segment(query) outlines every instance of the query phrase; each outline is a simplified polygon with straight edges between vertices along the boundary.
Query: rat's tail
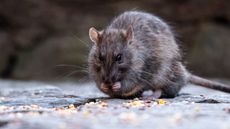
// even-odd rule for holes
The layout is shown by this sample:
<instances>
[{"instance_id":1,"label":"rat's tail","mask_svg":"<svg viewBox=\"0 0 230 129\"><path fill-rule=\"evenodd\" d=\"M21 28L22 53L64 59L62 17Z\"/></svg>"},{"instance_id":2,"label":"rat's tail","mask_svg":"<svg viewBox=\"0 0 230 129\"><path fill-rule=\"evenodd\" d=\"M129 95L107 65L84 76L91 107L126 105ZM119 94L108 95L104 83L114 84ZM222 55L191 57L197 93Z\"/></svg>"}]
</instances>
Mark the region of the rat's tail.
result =
<instances>
[{"instance_id":1,"label":"rat's tail","mask_svg":"<svg viewBox=\"0 0 230 129\"><path fill-rule=\"evenodd\" d=\"M188 79L190 83L204 87L217 90L225 92L230 93L230 86L217 82L202 78L198 76L190 74Z\"/></svg>"}]
</instances>

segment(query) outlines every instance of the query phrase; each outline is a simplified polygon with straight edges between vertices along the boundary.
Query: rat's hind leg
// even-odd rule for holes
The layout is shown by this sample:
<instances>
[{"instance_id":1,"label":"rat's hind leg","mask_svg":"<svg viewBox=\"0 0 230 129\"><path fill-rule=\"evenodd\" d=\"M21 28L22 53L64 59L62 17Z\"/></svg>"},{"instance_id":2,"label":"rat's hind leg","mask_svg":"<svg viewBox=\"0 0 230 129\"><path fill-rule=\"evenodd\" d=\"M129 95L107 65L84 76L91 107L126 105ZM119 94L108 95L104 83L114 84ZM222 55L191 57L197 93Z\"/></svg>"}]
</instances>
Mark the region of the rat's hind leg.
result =
<instances>
[{"instance_id":1,"label":"rat's hind leg","mask_svg":"<svg viewBox=\"0 0 230 129\"><path fill-rule=\"evenodd\" d=\"M160 97L161 98L173 98L177 96L181 88L181 86L177 85L173 84L175 85L170 85L166 86L162 89L162 93Z\"/></svg>"},{"instance_id":2,"label":"rat's hind leg","mask_svg":"<svg viewBox=\"0 0 230 129\"><path fill-rule=\"evenodd\" d=\"M184 78L182 77L178 77L176 80L174 77L174 79L170 81L165 85L163 86L162 91L161 98L173 98L177 96L182 87L186 85L186 82Z\"/></svg>"},{"instance_id":3,"label":"rat's hind leg","mask_svg":"<svg viewBox=\"0 0 230 129\"><path fill-rule=\"evenodd\" d=\"M150 95L144 96L144 94L141 98L141 99L146 100L153 100L161 98L173 98L177 96L182 86L180 86L175 84L173 85L164 86L164 88L162 89L152 90L152 94Z\"/></svg>"},{"instance_id":4,"label":"rat's hind leg","mask_svg":"<svg viewBox=\"0 0 230 129\"><path fill-rule=\"evenodd\" d=\"M160 89L156 89L158 90L152 90L151 95L144 95L143 93L141 99L144 100L152 100L159 99L160 98L162 94L162 90Z\"/></svg>"},{"instance_id":5,"label":"rat's hind leg","mask_svg":"<svg viewBox=\"0 0 230 129\"><path fill-rule=\"evenodd\" d=\"M164 82L165 81L162 87L162 93L161 97L172 98L176 97L181 89L181 88L187 84L186 77L186 71L183 65L179 62L173 62L170 69L172 69L166 74L165 78Z\"/></svg>"}]
</instances>

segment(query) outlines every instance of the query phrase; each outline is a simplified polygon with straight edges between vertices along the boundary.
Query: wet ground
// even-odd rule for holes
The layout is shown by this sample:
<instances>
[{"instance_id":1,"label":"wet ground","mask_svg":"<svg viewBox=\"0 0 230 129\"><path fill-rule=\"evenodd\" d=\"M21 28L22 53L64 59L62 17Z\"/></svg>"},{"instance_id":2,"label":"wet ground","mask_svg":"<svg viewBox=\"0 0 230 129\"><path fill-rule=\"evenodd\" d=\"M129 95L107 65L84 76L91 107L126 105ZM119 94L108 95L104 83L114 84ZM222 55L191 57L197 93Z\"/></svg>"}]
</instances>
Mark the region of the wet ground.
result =
<instances>
[{"instance_id":1,"label":"wet ground","mask_svg":"<svg viewBox=\"0 0 230 129\"><path fill-rule=\"evenodd\" d=\"M149 101L136 99L130 100L112 99L101 93L91 84L79 84L72 82L55 83L51 84L30 81L32 82L9 81L1 80L0 83L0 128L3 129L82 129L137 129L154 129L152 128L161 129L175 128L182 129L198 128L211 129L230 129L230 95L224 93L198 87L194 86L188 86L182 90L180 96L173 99L161 99Z\"/></svg>"}]
</instances>

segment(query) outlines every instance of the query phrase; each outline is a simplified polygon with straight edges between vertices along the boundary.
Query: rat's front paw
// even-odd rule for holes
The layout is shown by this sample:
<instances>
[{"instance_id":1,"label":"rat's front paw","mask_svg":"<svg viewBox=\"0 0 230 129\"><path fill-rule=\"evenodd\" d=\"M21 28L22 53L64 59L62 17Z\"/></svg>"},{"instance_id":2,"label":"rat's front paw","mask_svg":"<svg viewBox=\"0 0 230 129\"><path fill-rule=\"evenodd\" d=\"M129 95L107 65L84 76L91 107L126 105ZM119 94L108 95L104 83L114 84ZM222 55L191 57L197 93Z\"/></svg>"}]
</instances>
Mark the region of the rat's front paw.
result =
<instances>
[{"instance_id":1,"label":"rat's front paw","mask_svg":"<svg viewBox=\"0 0 230 129\"><path fill-rule=\"evenodd\" d=\"M101 84L99 88L104 92L107 93L109 90L108 86L106 84L102 83Z\"/></svg>"},{"instance_id":2,"label":"rat's front paw","mask_svg":"<svg viewBox=\"0 0 230 129\"><path fill-rule=\"evenodd\" d=\"M119 91L121 88L121 83L120 82L116 82L112 87L112 90L115 92Z\"/></svg>"}]
</instances>

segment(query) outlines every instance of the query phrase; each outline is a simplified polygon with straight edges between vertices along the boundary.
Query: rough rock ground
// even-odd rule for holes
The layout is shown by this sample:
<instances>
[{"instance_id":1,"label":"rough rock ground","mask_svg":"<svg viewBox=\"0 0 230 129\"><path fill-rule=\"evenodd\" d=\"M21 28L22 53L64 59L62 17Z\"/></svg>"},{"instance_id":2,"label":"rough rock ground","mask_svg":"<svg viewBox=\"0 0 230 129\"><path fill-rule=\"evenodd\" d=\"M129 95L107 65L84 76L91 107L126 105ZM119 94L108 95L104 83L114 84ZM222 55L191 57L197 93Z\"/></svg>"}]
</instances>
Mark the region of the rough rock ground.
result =
<instances>
[{"instance_id":1,"label":"rough rock ground","mask_svg":"<svg viewBox=\"0 0 230 129\"><path fill-rule=\"evenodd\" d=\"M3 129L82 129L152 129L165 129L169 128L188 129L198 128L211 129L230 129L230 95L224 93L198 87L194 86L187 86L181 91L181 95L173 99L164 99L149 101L144 101L137 99L130 100L112 99L107 97L96 89L92 84L78 84L73 82L55 83L50 84L32 81L27 82L0 80L1 87L0 94L0 128Z\"/></svg>"}]
</instances>

